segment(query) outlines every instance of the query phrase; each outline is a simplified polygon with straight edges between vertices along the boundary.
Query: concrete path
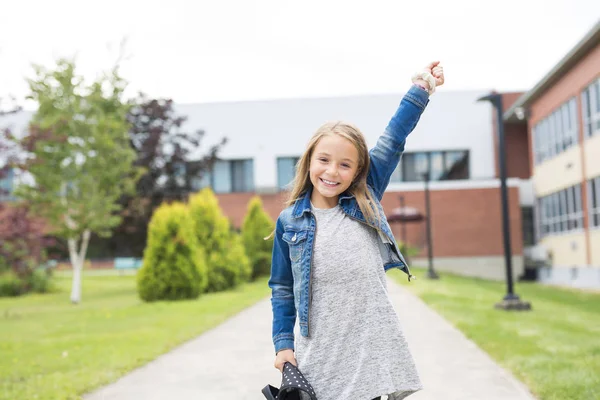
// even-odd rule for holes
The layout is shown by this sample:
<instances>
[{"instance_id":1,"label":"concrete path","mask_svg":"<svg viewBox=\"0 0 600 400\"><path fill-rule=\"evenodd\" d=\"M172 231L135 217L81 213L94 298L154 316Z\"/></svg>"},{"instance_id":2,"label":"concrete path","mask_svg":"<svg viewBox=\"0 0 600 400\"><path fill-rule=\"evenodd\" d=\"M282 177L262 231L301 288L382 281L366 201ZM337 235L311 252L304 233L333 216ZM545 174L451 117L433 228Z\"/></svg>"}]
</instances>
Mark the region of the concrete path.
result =
<instances>
[{"instance_id":1,"label":"concrete path","mask_svg":"<svg viewBox=\"0 0 600 400\"><path fill-rule=\"evenodd\" d=\"M265 400L260 391L268 382L278 388L282 376L273 366L274 357L270 334L271 326L271 314L270 301L265 299L216 328L164 355L112 384L84 397L87 400L125 400L192 399L229 400L234 399ZM412 400L530 400L535 399L523 385L495 363L485 353L416 297L388 279L389 292L402 323L425 389L409 397Z\"/></svg>"}]
</instances>

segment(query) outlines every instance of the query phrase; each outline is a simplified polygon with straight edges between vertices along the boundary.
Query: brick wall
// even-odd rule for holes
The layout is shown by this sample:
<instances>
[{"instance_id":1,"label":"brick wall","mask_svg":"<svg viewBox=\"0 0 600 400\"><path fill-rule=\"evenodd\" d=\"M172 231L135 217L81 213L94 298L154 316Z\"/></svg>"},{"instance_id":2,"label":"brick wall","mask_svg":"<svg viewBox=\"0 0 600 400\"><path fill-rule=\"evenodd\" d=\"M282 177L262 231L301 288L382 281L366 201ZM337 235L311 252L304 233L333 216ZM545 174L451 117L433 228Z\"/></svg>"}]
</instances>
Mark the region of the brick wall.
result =
<instances>
[{"instance_id":1,"label":"brick wall","mask_svg":"<svg viewBox=\"0 0 600 400\"><path fill-rule=\"evenodd\" d=\"M483 189L430 190L431 200L433 253L435 257L503 256L500 195L499 188L485 188ZM247 205L253 193L218 194L220 205L236 227L240 227L246 212ZM518 188L509 188L509 204L511 231L511 243L513 254L520 255L523 249ZM407 240L409 244L422 248L422 254L426 254L426 230L424 222L406 224ZM284 193L268 195L261 195L265 208L275 221L283 207ZM424 191L409 191L403 193L406 206L415 207L425 214ZM398 192L386 192L382 200L382 204L387 214L399 205ZM401 240L401 225L394 222L391 226L396 239Z\"/></svg>"},{"instance_id":2,"label":"brick wall","mask_svg":"<svg viewBox=\"0 0 600 400\"><path fill-rule=\"evenodd\" d=\"M507 178L515 178L528 179L531 177L529 141L528 132L526 121L519 123L505 123L504 128L506 158ZM498 163L499 152L497 136L498 136L496 110L492 106L492 114L491 123L494 125L492 130L494 137L494 159L495 177L499 179L499 161ZM503 113L524 93L522 92L501 93L502 99Z\"/></svg>"},{"instance_id":3,"label":"brick wall","mask_svg":"<svg viewBox=\"0 0 600 400\"><path fill-rule=\"evenodd\" d=\"M510 178L515 178L528 179L531 177L529 142L527 127L525 123L519 124L505 123L505 140L507 175Z\"/></svg>"}]
</instances>

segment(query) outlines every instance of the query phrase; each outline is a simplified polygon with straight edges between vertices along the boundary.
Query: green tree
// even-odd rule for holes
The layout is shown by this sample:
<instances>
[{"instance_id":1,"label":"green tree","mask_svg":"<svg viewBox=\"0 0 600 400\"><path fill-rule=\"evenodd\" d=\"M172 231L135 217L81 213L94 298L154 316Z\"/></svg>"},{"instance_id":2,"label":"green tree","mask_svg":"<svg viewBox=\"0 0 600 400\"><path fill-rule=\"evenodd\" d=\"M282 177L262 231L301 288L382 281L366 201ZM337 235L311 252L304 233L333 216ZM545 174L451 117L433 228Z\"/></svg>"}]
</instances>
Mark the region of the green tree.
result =
<instances>
[{"instance_id":1,"label":"green tree","mask_svg":"<svg viewBox=\"0 0 600 400\"><path fill-rule=\"evenodd\" d=\"M199 243L205 250L207 258L208 276L208 282L207 291L212 292L226 290L250 279L251 273L251 267L240 237L231 231L229 222L219 207L218 200L210 188L206 188L190 197L189 205L192 218L195 224L195 232Z\"/></svg>"},{"instance_id":2,"label":"green tree","mask_svg":"<svg viewBox=\"0 0 600 400\"><path fill-rule=\"evenodd\" d=\"M199 246L194 231L194 223L190 216L188 207L181 203L159 205L154 213L148 228L149 233L142 266L137 275L137 284L139 296L145 301L189 299L197 298L206 287L207 281L206 261L203 249Z\"/></svg>"},{"instance_id":3,"label":"green tree","mask_svg":"<svg viewBox=\"0 0 600 400\"><path fill-rule=\"evenodd\" d=\"M81 300L81 275L91 233L106 237L120 221L118 200L123 194L132 193L139 173L132 165L135 155L129 144L129 127L126 117L129 106L122 98L126 83L119 75L117 66L89 85L85 84L82 77L76 75L74 61L59 60L54 69L46 69L40 66L34 66L36 78L28 80L30 91L28 98L35 101L38 106L30 124L28 135L19 141L21 148L28 152L28 158L17 167L31 175L32 182L18 186L15 192L16 196L28 201L34 213L44 218L54 235L67 241L70 259L73 270L71 301L78 304Z\"/></svg>"},{"instance_id":4,"label":"green tree","mask_svg":"<svg viewBox=\"0 0 600 400\"><path fill-rule=\"evenodd\" d=\"M154 99L141 95L133 101L133 105L128 115L128 120L131 124L130 132L130 142L137 155L133 165L143 168L145 173L137 182L135 196L124 196L120 202L124 207L122 213L123 219L120 225L106 242L111 251L117 254L135 256L143 253L146 243L148 222L154 209L164 201L184 201L192 191L192 182L210 172L219 151L226 142L225 137L218 143L209 147L204 145L205 132L201 130L192 131L184 128L187 117L177 114L172 99Z\"/></svg>"},{"instance_id":5,"label":"green tree","mask_svg":"<svg viewBox=\"0 0 600 400\"><path fill-rule=\"evenodd\" d=\"M274 222L263 208L262 202L259 196L254 196L248 204L248 210L243 223L242 230L242 237L244 246L252 267L252 279L256 279L258 276L269 275L271 261L273 241L263 239L271 234L274 228Z\"/></svg>"}]
</instances>

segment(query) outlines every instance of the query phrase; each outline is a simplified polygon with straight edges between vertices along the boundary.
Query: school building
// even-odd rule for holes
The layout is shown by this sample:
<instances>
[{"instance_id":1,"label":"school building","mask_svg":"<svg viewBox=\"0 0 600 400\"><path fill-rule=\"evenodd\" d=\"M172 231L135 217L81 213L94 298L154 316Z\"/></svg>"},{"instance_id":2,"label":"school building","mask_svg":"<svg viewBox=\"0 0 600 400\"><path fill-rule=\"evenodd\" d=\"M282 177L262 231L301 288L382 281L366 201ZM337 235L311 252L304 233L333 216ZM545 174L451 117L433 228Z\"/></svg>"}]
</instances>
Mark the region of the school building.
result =
<instances>
[{"instance_id":1,"label":"school building","mask_svg":"<svg viewBox=\"0 0 600 400\"><path fill-rule=\"evenodd\" d=\"M428 172L431 178L430 187L432 234L432 245L436 269L499 279L505 277L503 252L500 193L491 105L476 101L490 91L448 91L440 90L432 98L418 125L408 138L405 152L393 176L382 201L385 211L389 214L402 203L426 215L423 174ZM186 129L204 129L213 142L225 136L228 140L211 175L196 181L196 188L211 186L218 194L221 206L236 226L241 226L249 198L258 193L271 216L277 218L286 197L285 187L294 176L295 165L313 132L327 120L345 120L356 124L366 136L369 147L373 147L399 104L403 93L377 95L185 105L178 106L177 111L189 117ZM515 276L522 276L524 269L523 248L533 243L533 187L529 178L528 143L526 125L520 122L508 133L510 212L512 248ZM420 254L412 259L414 264L424 264L428 247L425 221L405 223L391 223L392 228L397 239L421 250ZM505 95L514 102L522 93Z\"/></svg>"},{"instance_id":2,"label":"school building","mask_svg":"<svg viewBox=\"0 0 600 400\"><path fill-rule=\"evenodd\" d=\"M433 254L436 269L502 279L504 272L500 199L491 105L476 100L490 91L440 91L434 94L418 125L408 138L405 151L381 203L388 214L400 206L400 195L405 206L412 208L425 215L425 204L423 174L429 172L431 178L430 187ZM329 120L345 120L356 124L366 136L369 148L373 147L399 104L404 93L326 98L292 99L176 105L176 113L188 117L184 130L204 130L206 134L200 151L204 152L223 137L228 139L211 174L197 179L194 185L197 190L208 185L217 193L222 208L235 226L241 226L248 202L254 194L260 195L269 214L275 219L282 209L286 196L285 187L294 177L295 165L311 135L320 125ZM511 234L516 278L522 274L524 266L523 247L533 240L532 219L533 187L529 179L528 143L525 123L509 135L509 175ZM419 257L412 257L413 264L422 263L427 252L426 226L424 221L391 224L395 237L422 251ZM10 124L15 131L23 130L30 116L23 113L3 119L3 125ZM407 76L406 88L411 84ZM515 100L519 94L511 94Z\"/></svg>"},{"instance_id":3,"label":"school building","mask_svg":"<svg viewBox=\"0 0 600 400\"><path fill-rule=\"evenodd\" d=\"M517 99L502 117L507 125L526 123L530 146L530 175L533 181L536 214L535 235L540 250L548 255L550 265L540 271L540 280L552 283L582 287L600 288L600 22L598 22L560 62L530 90Z\"/></svg>"},{"instance_id":4,"label":"school building","mask_svg":"<svg viewBox=\"0 0 600 400\"><path fill-rule=\"evenodd\" d=\"M600 24L597 24L534 88L524 93L503 93L505 143L507 163L510 233L514 277L535 276L545 282L582 287L600 287ZM498 279L505 277L498 156L497 123L492 105L478 100L492 90L456 91L442 89L434 94L418 125L408 138L405 151L381 203L389 216L402 205L430 218L432 225L432 246L435 268L467 275ZM183 131L202 130L206 133L200 152L205 152L224 137L228 138L211 173L195 180L195 190L209 185L217 194L222 208L235 226L241 226L249 199L258 193L273 220L277 217L286 198L286 187L293 177L296 163L313 132L328 120L347 120L358 126L366 136L369 148L373 147L399 104L404 93L323 98L289 99L176 105L176 113L188 117ZM396 237L421 251L411 259L413 265L426 265L428 247L425 221L390 224ZM25 127L30 114L22 113L0 120L17 131ZM424 172L430 175L430 217L425 212ZM9 176L0 184L10 189L13 177Z\"/></svg>"}]
</instances>

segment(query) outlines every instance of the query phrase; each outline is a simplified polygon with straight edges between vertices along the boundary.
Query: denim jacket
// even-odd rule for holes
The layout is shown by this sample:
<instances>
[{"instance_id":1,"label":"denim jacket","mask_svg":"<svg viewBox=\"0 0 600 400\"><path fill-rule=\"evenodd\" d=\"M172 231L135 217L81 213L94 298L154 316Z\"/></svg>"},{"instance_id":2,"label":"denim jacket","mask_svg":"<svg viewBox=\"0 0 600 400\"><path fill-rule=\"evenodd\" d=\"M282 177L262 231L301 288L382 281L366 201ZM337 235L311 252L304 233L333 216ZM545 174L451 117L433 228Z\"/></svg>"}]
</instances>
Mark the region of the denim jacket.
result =
<instances>
[{"instance_id":1,"label":"denim jacket","mask_svg":"<svg viewBox=\"0 0 600 400\"><path fill-rule=\"evenodd\" d=\"M271 299L273 315L272 337L276 353L283 349L294 349L294 328L297 316L301 335L309 336L309 316L311 301L311 273L313 248L316 230L316 222L310 206L312 187L292 205L282 211L277 219L272 257L271 274L268 286L273 290ZM398 164L405 145L406 138L415 127L421 115L429 101L427 92L413 85L403 98L396 112L373 149L369 150L370 164L367 180L368 188L376 202L380 222L377 227L380 231L379 247L382 257L385 271L396 266L407 274L409 281L412 276L404 258L399 249L380 203L391 176ZM338 201L343 211L348 217L371 226L376 227L367 222L354 197L346 192L339 195Z\"/></svg>"}]
</instances>

